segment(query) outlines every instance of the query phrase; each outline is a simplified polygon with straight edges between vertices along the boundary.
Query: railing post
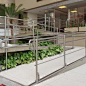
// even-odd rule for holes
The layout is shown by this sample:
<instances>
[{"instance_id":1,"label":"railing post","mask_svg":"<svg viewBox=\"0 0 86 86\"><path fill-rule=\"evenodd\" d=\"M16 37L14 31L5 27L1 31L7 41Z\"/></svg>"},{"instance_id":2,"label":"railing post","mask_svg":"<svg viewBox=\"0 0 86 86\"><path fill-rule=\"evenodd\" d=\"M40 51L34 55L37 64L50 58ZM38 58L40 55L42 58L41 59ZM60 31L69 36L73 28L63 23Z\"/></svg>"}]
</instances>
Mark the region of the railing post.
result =
<instances>
[{"instance_id":1,"label":"railing post","mask_svg":"<svg viewBox=\"0 0 86 86\"><path fill-rule=\"evenodd\" d=\"M59 18L59 34L60 32L61 24L61 20Z\"/></svg>"},{"instance_id":2,"label":"railing post","mask_svg":"<svg viewBox=\"0 0 86 86\"><path fill-rule=\"evenodd\" d=\"M56 26L55 27L56 23L55 25L56 22L54 18L54 31L55 33L55 28Z\"/></svg>"},{"instance_id":3,"label":"railing post","mask_svg":"<svg viewBox=\"0 0 86 86\"><path fill-rule=\"evenodd\" d=\"M11 33L10 30L11 32L10 27L8 24L8 30L7 28L8 32L8 40L9 38ZM9 44L9 39L8 42ZM9 34L9 32L10 32L10 33Z\"/></svg>"},{"instance_id":4,"label":"railing post","mask_svg":"<svg viewBox=\"0 0 86 86\"><path fill-rule=\"evenodd\" d=\"M49 25L48 28L50 32L50 16L49 18Z\"/></svg>"},{"instance_id":5,"label":"railing post","mask_svg":"<svg viewBox=\"0 0 86 86\"><path fill-rule=\"evenodd\" d=\"M38 66L38 39L36 39L36 83L38 83L39 79Z\"/></svg>"},{"instance_id":6,"label":"railing post","mask_svg":"<svg viewBox=\"0 0 86 86\"><path fill-rule=\"evenodd\" d=\"M56 40L56 44L59 44L59 36L58 38L59 35L57 33Z\"/></svg>"},{"instance_id":7,"label":"railing post","mask_svg":"<svg viewBox=\"0 0 86 86\"><path fill-rule=\"evenodd\" d=\"M33 39L34 37L34 33L35 35L34 30L34 21L32 22L33 24L32 29L33 27L32 31L33 29Z\"/></svg>"},{"instance_id":8,"label":"railing post","mask_svg":"<svg viewBox=\"0 0 86 86\"><path fill-rule=\"evenodd\" d=\"M46 21L47 17L46 19L46 13L45 16L45 32L46 30Z\"/></svg>"},{"instance_id":9,"label":"railing post","mask_svg":"<svg viewBox=\"0 0 86 86\"><path fill-rule=\"evenodd\" d=\"M34 52L35 54L35 35L34 24L34 20L33 22L33 27L32 25L33 30L32 28L33 33L33 37L34 41L33 42Z\"/></svg>"},{"instance_id":10,"label":"railing post","mask_svg":"<svg viewBox=\"0 0 86 86\"><path fill-rule=\"evenodd\" d=\"M68 28L68 24L66 19L66 28Z\"/></svg>"},{"instance_id":11,"label":"railing post","mask_svg":"<svg viewBox=\"0 0 86 86\"><path fill-rule=\"evenodd\" d=\"M6 59L6 71L7 69L7 34L6 23L6 15L5 17L5 47Z\"/></svg>"},{"instance_id":12,"label":"railing post","mask_svg":"<svg viewBox=\"0 0 86 86\"><path fill-rule=\"evenodd\" d=\"M86 31L85 33L85 57L86 55Z\"/></svg>"},{"instance_id":13,"label":"railing post","mask_svg":"<svg viewBox=\"0 0 86 86\"><path fill-rule=\"evenodd\" d=\"M6 58L6 71L7 69L7 57L8 59L7 54L8 54L7 49L7 38L5 41L5 46Z\"/></svg>"},{"instance_id":14,"label":"railing post","mask_svg":"<svg viewBox=\"0 0 86 86\"><path fill-rule=\"evenodd\" d=\"M72 50L74 47L74 33L72 33Z\"/></svg>"},{"instance_id":15,"label":"railing post","mask_svg":"<svg viewBox=\"0 0 86 86\"><path fill-rule=\"evenodd\" d=\"M15 31L14 24L13 27L13 41L15 44L15 33L16 35Z\"/></svg>"},{"instance_id":16,"label":"railing post","mask_svg":"<svg viewBox=\"0 0 86 86\"><path fill-rule=\"evenodd\" d=\"M64 36L64 46L63 44L64 50L64 68L66 65L66 48L65 47L66 43L65 34Z\"/></svg>"},{"instance_id":17,"label":"railing post","mask_svg":"<svg viewBox=\"0 0 86 86\"><path fill-rule=\"evenodd\" d=\"M4 32L5 38L6 40L6 34L7 36L6 32L7 34L6 23L6 15L5 18L5 28Z\"/></svg>"}]
</instances>

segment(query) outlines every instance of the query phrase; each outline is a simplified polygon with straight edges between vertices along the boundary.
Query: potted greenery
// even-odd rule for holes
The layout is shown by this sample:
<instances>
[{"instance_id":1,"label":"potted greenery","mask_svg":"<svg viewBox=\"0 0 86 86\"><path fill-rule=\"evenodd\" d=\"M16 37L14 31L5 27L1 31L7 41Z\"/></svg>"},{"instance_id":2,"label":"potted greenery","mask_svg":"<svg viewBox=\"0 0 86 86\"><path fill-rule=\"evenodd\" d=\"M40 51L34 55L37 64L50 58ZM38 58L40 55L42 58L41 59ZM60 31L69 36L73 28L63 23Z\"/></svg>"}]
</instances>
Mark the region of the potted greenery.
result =
<instances>
[{"instance_id":1,"label":"potted greenery","mask_svg":"<svg viewBox=\"0 0 86 86\"><path fill-rule=\"evenodd\" d=\"M21 4L18 6L17 6L13 3L12 3L7 7L2 5L0 6L5 12L5 16L10 17L16 18L20 15L18 14L23 14L23 12L24 8L20 8L22 7L22 4ZM11 31L11 37L13 37L13 27L14 26L10 25ZM9 23L12 24L13 24L14 20L13 19L9 19Z\"/></svg>"}]
</instances>

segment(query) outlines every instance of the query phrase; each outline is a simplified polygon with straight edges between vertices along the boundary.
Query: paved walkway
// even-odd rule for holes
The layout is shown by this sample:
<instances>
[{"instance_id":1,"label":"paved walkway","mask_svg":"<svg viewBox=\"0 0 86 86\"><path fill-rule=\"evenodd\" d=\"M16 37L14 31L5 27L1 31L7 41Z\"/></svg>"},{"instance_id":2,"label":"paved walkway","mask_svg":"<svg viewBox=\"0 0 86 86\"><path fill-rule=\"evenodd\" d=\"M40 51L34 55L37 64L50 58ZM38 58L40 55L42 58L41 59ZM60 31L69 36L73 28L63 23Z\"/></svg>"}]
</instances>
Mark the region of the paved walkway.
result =
<instances>
[{"instance_id":1,"label":"paved walkway","mask_svg":"<svg viewBox=\"0 0 86 86\"><path fill-rule=\"evenodd\" d=\"M3 77L3 79L0 77L0 84L4 83L5 84L8 86L19 86L25 85L23 86L26 86L34 82L35 82L36 77L34 76L36 76L35 73L35 63L30 63L32 64L27 64L21 65L15 68L11 69L10 69L6 71L1 72L0 75L1 76L7 78L6 80L5 78L5 82ZM39 67L38 65L39 70L38 70L40 75L40 79L41 78L61 68L64 66L64 61L63 52L62 54L54 56L47 58L46 58L43 60L39 61ZM81 48L84 48L82 47L74 47L76 48L66 51L66 54L69 54L67 55L66 56L66 63L69 64L85 56L85 50ZM17 82L21 84L23 85L17 85L13 84L12 83L11 81L8 80L11 80ZM45 85L39 85L42 86L47 86ZM82 49L80 50L78 51L78 49ZM9 85L8 85L8 81L9 83ZM77 52L75 52L76 50ZM10 83L10 82L11 82L11 85ZM51 84L50 86L52 86ZM58 86L60 86L59 84ZM70 84L69 86L71 86ZM74 86L73 84L72 86ZM79 86L78 84L77 86ZM81 86L83 86L82 84Z\"/></svg>"},{"instance_id":2,"label":"paved walkway","mask_svg":"<svg viewBox=\"0 0 86 86\"><path fill-rule=\"evenodd\" d=\"M85 64L81 66L69 71L62 74L56 76L41 83L37 85L34 86L86 86L86 64Z\"/></svg>"}]
</instances>

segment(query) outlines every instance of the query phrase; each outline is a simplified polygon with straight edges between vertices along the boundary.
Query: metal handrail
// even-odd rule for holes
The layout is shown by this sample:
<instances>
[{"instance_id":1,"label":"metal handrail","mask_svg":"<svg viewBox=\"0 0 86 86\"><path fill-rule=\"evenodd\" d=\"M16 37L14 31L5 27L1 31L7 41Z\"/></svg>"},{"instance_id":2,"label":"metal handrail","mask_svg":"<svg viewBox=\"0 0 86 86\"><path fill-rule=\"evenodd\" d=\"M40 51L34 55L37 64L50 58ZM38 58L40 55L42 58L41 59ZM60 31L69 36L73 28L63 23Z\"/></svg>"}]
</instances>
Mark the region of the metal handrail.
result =
<instances>
[{"instance_id":1,"label":"metal handrail","mask_svg":"<svg viewBox=\"0 0 86 86\"><path fill-rule=\"evenodd\" d=\"M63 37L64 37L63 43L60 43L60 44L63 44L63 47L64 47L64 68L67 64L66 64L66 48L65 47L66 46L66 43L72 42L72 43L76 41L84 40L85 39L85 51L86 51L86 33L85 33L85 38L79 39L78 40L74 40L74 39L71 41L66 42L66 36L64 34ZM37 53L36 53L36 81L37 81L37 84L39 80L38 76L39 76L38 67L39 64L38 64ZM39 40L43 40L43 38L42 39L37 39L35 40L36 44L38 43ZM38 51L38 45L36 45L37 47L36 47L37 49L36 49L36 52ZM72 47L74 48L74 45ZM47 47L50 47L50 46L47 46ZM73 38L74 36L72 36ZM86 55L86 52L85 55ZM57 44L57 45L59 45ZM73 35L73 34L72 34ZM55 44L56 45L56 44ZM80 49L81 50L81 49ZM69 53L70 54L70 53Z\"/></svg>"},{"instance_id":2,"label":"metal handrail","mask_svg":"<svg viewBox=\"0 0 86 86\"><path fill-rule=\"evenodd\" d=\"M71 32L67 35L65 35L58 33L59 34L56 33L52 35L51 36L53 37L41 38L41 36L36 35L38 36L34 36L34 30L37 28L34 28L35 25L34 20L32 24L33 28L32 26L33 32L33 34L32 39L28 40L28 43L25 44L30 44L26 46L30 47L28 49L32 47L31 44L31 42L35 43L33 45L33 50L35 51L36 59L36 80L37 84L38 82L40 78L39 79L38 65L37 52L39 48L38 43L41 41L46 41L44 40L49 41L50 40L57 41L52 45L46 46L48 47L52 47L54 45L63 45L64 51L63 50L64 56L64 68L67 64L66 63L66 48L65 48L67 43L72 43L72 48L74 48L75 44L74 46L74 42L81 40L85 40L85 57L86 55L86 33L82 32L84 33L80 32L81 33L75 32ZM13 40L22 39L26 39L30 37L31 36L22 37L18 38L20 37L16 37L13 39L14 38L8 39L6 35L4 36L6 36L1 43L5 43L5 46L1 48L4 48L6 52L6 70L7 68L7 53L8 53L7 49L12 48L8 46L7 47L8 41ZM76 39L75 41L74 36L75 38L77 34L85 34L85 37L80 39ZM5 35L6 33L6 28L7 30L6 26L12 25L15 26L12 24L7 24L5 19ZM69 35L70 36L72 37L72 41L66 41L66 39ZM23 44L21 45L16 45L11 47L16 47L25 46ZM64 41L60 42L62 43L56 42L62 39ZM47 25L43 24L44 25L47 27ZM56 29L56 27L53 28ZM38 24L40 23L35 23ZM19 20L21 20L20 18ZM6 20L6 17L5 18Z\"/></svg>"}]
</instances>

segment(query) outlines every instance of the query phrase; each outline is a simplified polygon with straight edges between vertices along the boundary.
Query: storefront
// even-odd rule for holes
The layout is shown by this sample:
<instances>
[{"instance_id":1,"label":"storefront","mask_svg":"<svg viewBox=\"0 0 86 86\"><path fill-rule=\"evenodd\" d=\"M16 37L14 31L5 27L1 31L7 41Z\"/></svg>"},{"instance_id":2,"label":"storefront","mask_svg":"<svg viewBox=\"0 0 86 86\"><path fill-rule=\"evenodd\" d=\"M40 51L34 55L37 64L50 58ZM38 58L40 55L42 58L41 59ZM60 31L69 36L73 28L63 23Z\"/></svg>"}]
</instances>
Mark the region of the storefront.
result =
<instances>
[{"instance_id":1,"label":"storefront","mask_svg":"<svg viewBox=\"0 0 86 86\"><path fill-rule=\"evenodd\" d=\"M70 18L68 20L68 24L66 29L64 30L73 31L86 31L86 6L80 6L82 7L72 8L69 10L69 14Z\"/></svg>"}]
</instances>

